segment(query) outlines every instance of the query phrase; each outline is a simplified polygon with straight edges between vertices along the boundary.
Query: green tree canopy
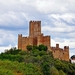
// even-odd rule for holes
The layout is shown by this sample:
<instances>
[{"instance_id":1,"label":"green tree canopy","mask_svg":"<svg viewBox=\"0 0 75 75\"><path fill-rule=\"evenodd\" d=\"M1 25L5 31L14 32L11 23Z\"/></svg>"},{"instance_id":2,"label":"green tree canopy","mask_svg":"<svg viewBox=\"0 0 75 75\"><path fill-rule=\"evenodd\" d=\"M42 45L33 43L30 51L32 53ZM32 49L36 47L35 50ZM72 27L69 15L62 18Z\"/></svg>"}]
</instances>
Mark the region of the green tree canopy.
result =
<instances>
[{"instance_id":1,"label":"green tree canopy","mask_svg":"<svg viewBox=\"0 0 75 75\"><path fill-rule=\"evenodd\" d=\"M45 46L42 44L38 46L38 48L40 51L45 50L43 51L47 51L48 47L47 49L47 46Z\"/></svg>"},{"instance_id":2,"label":"green tree canopy","mask_svg":"<svg viewBox=\"0 0 75 75\"><path fill-rule=\"evenodd\" d=\"M33 47L32 45L27 45L26 47L28 51L31 51Z\"/></svg>"}]
</instances>

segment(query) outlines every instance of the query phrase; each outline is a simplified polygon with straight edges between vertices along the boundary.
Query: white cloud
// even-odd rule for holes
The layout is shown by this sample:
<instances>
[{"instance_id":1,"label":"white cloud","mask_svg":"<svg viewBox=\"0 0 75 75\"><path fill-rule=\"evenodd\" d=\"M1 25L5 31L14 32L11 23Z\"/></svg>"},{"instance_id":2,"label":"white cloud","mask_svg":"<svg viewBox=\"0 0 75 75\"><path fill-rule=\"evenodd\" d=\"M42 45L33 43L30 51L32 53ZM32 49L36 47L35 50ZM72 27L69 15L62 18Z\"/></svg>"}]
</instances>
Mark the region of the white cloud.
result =
<instances>
[{"instance_id":1,"label":"white cloud","mask_svg":"<svg viewBox=\"0 0 75 75\"><path fill-rule=\"evenodd\" d=\"M18 15L21 15L21 13L10 12L0 15L0 25L5 26L3 25L8 26L12 26L10 25L16 26L14 25L18 26L22 26L24 23L24 19L23 19Z\"/></svg>"},{"instance_id":2,"label":"white cloud","mask_svg":"<svg viewBox=\"0 0 75 75\"><path fill-rule=\"evenodd\" d=\"M48 0L41 0L43 1L38 0L37 3L37 9L42 13L47 13L45 14L53 12L57 13L56 12L60 9L58 7L60 6L53 1L51 0L46 1ZM56 8L58 9L55 9Z\"/></svg>"},{"instance_id":3,"label":"white cloud","mask_svg":"<svg viewBox=\"0 0 75 75\"><path fill-rule=\"evenodd\" d=\"M73 9L75 1L73 0L69 1L71 0L62 0L64 1L60 0L40 0L42 1L38 0L37 1L37 9L42 13L48 14L49 13L61 13L74 12ZM70 10L71 10L71 11L70 12Z\"/></svg>"},{"instance_id":4,"label":"white cloud","mask_svg":"<svg viewBox=\"0 0 75 75\"><path fill-rule=\"evenodd\" d=\"M16 36L9 31L1 30L0 31L0 45L6 45L6 46L10 44L14 45L18 42L15 40L17 40Z\"/></svg>"},{"instance_id":5,"label":"white cloud","mask_svg":"<svg viewBox=\"0 0 75 75\"><path fill-rule=\"evenodd\" d=\"M2 46L0 48L0 53L4 52L6 49L9 49L13 46L4 46L6 47Z\"/></svg>"}]
</instances>

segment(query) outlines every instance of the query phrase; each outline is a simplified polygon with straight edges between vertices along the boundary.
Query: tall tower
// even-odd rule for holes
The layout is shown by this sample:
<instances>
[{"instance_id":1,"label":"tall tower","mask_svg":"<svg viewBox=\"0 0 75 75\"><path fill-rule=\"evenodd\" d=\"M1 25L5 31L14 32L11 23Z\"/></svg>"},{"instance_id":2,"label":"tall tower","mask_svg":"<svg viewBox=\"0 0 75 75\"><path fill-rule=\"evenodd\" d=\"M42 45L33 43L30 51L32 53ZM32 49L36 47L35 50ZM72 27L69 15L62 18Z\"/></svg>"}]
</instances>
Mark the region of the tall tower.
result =
<instances>
[{"instance_id":1,"label":"tall tower","mask_svg":"<svg viewBox=\"0 0 75 75\"><path fill-rule=\"evenodd\" d=\"M41 21L30 21L29 24L29 37L38 37L36 36L41 35Z\"/></svg>"}]
</instances>

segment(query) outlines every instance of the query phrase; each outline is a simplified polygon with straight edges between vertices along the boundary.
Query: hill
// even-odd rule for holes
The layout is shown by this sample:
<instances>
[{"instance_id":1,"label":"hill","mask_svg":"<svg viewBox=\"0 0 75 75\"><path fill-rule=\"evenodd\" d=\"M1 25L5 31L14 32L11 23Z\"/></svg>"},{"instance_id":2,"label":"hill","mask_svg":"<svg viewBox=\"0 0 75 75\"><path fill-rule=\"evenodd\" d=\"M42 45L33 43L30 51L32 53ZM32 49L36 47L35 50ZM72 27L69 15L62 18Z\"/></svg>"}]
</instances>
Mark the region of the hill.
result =
<instances>
[{"instance_id":1,"label":"hill","mask_svg":"<svg viewBox=\"0 0 75 75\"><path fill-rule=\"evenodd\" d=\"M25 51L19 50L15 48L10 48L12 49L7 50L3 53L0 54L0 75L75 75L75 64L71 64L70 62L63 61L56 59L54 59L52 54L51 52L47 52L47 47L43 45L36 46L32 46L30 45L28 46L27 47L28 51L27 52Z\"/></svg>"}]
</instances>

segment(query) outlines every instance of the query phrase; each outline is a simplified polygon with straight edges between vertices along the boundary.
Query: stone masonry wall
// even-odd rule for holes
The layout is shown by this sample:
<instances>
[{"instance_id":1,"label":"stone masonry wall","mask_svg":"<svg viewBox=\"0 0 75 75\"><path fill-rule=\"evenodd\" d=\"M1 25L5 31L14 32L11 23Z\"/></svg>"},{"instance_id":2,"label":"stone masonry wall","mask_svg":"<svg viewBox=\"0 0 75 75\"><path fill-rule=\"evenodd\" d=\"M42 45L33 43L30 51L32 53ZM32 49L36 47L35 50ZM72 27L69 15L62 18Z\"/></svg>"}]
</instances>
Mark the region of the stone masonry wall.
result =
<instances>
[{"instance_id":1,"label":"stone masonry wall","mask_svg":"<svg viewBox=\"0 0 75 75\"><path fill-rule=\"evenodd\" d=\"M37 46L41 44L42 44L48 47L48 50L52 51L54 58L59 58L57 59L69 61L69 47L68 46L64 46L64 49L60 48L59 49L59 44L56 44L56 47L51 47L51 40L50 36L44 36L41 32L41 21L30 21L29 24L29 36L27 37L22 37L22 34L19 34L18 37L18 49L27 50L26 47L28 45L37 45Z\"/></svg>"},{"instance_id":2,"label":"stone masonry wall","mask_svg":"<svg viewBox=\"0 0 75 75\"><path fill-rule=\"evenodd\" d=\"M56 44L56 47L51 47L54 58L59 58L57 59L69 61L69 47L68 46L64 46L64 49L60 48L59 49L59 44Z\"/></svg>"}]
</instances>

